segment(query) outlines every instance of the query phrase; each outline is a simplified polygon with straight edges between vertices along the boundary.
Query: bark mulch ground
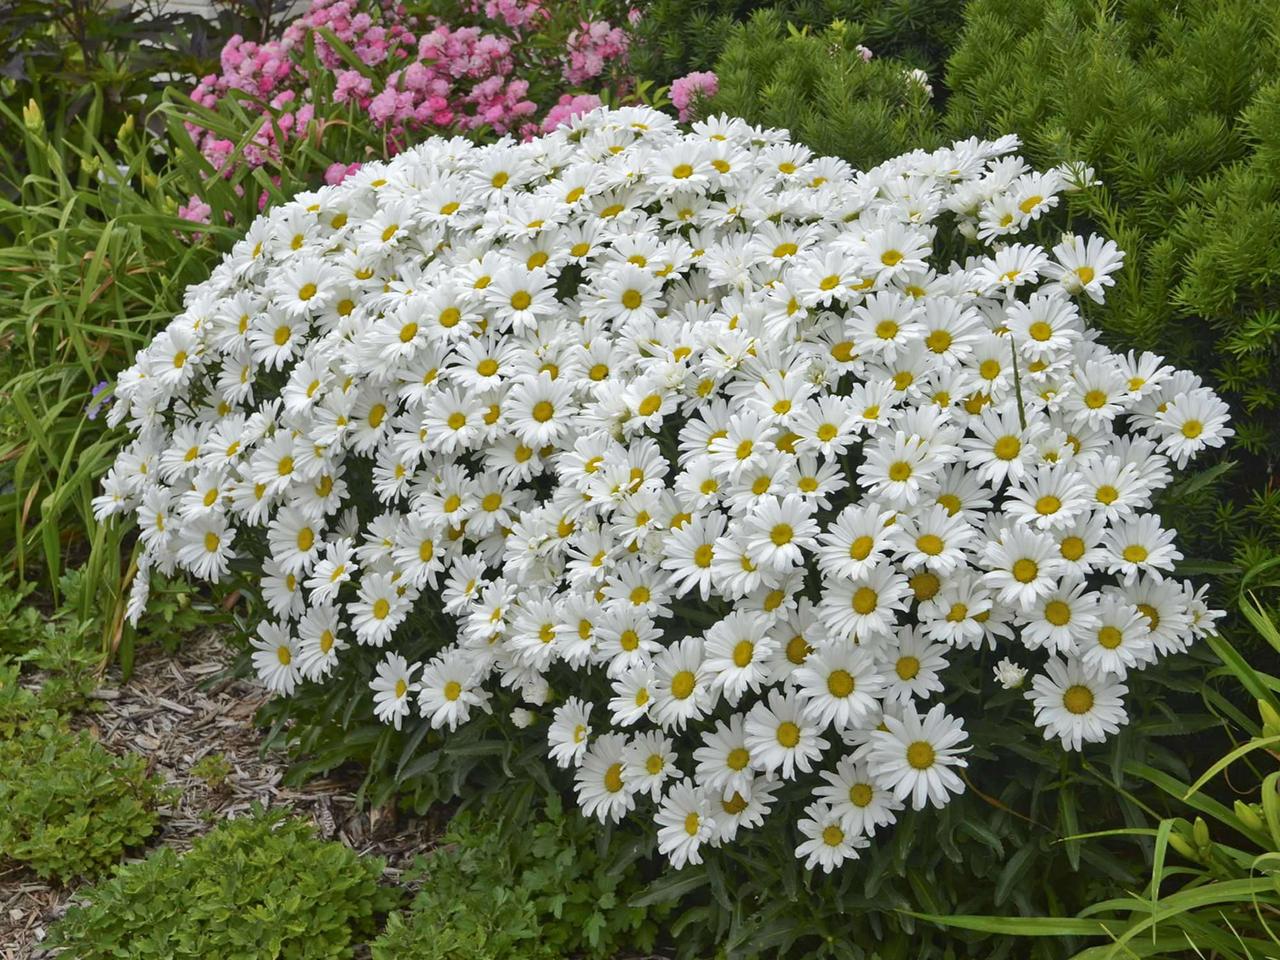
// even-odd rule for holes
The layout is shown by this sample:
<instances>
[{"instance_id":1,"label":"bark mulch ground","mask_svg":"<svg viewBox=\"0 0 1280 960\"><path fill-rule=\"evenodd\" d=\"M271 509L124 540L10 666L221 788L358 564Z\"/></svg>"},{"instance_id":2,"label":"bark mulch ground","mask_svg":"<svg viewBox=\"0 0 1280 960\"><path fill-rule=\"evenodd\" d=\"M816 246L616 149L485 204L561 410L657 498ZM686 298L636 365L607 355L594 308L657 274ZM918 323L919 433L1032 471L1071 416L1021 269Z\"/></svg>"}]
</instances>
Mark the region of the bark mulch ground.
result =
<instances>
[{"instance_id":1,"label":"bark mulch ground","mask_svg":"<svg viewBox=\"0 0 1280 960\"><path fill-rule=\"evenodd\" d=\"M387 857L386 879L394 883L416 855L429 847L440 826L430 819L401 819L379 810L358 810L354 798L359 776L317 779L295 789L281 784L287 764L280 755L260 756L262 734L251 719L267 695L257 683L231 678L217 679L231 658L215 635L194 638L172 655L156 648L141 655L130 680L122 684L118 671L109 672L92 698L97 709L78 716L75 724L90 729L105 747L120 754L130 750L147 758L152 769L181 794L170 806L160 808L160 824L147 849L131 851L135 860L161 844L182 850L220 821L245 814L255 802L271 807L285 807L313 821L320 836L341 841L359 853ZM75 895L75 888L44 882L25 868L0 864L0 960L36 960L53 955L39 947L50 924L64 914ZM222 754L230 770L224 782L214 786L193 773L191 769L209 754Z\"/></svg>"}]
</instances>

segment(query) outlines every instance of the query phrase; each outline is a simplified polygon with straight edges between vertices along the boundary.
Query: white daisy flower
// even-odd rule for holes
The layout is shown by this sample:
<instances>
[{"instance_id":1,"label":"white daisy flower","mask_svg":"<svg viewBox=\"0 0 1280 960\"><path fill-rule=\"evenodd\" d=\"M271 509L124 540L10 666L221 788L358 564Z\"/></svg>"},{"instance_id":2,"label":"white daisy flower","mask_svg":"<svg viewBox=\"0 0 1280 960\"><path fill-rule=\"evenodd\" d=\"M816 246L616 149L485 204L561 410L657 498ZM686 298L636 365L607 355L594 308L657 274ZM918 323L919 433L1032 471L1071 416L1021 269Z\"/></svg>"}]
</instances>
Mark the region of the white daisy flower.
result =
<instances>
[{"instance_id":1,"label":"white daisy flower","mask_svg":"<svg viewBox=\"0 0 1280 960\"><path fill-rule=\"evenodd\" d=\"M688 863L697 864L702 862L701 848L716 835L715 816L705 792L698 789L691 781L686 779L675 784L662 799L654 819L658 827L657 835L659 852L666 855L672 867L678 870Z\"/></svg>"},{"instance_id":2,"label":"white daisy flower","mask_svg":"<svg viewBox=\"0 0 1280 960\"><path fill-rule=\"evenodd\" d=\"M755 768L770 774L778 771L783 779L792 779L797 771L808 772L830 744L818 734L821 728L806 717L798 699L775 690L770 692L767 700L756 704L747 715L745 722L745 743Z\"/></svg>"},{"instance_id":3,"label":"white daisy flower","mask_svg":"<svg viewBox=\"0 0 1280 960\"><path fill-rule=\"evenodd\" d=\"M1128 688L1105 675L1087 667L1080 660L1070 659L1064 661L1052 656L1045 664L1045 673L1035 676L1026 697L1034 703L1036 724L1043 728L1045 739L1059 738L1065 749L1081 750L1084 742L1096 743L1102 742L1128 720L1121 701Z\"/></svg>"},{"instance_id":4,"label":"white daisy flower","mask_svg":"<svg viewBox=\"0 0 1280 960\"><path fill-rule=\"evenodd\" d=\"M843 864L845 860L858 858L857 850L869 847L869 841L860 834L845 829L843 818L833 807L821 802L815 802L805 808L805 816L799 820L797 826L802 836L806 838L796 849L797 858L804 859L806 868L811 870L820 865L826 874Z\"/></svg>"},{"instance_id":5,"label":"white daisy flower","mask_svg":"<svg viewBox=\"0 0 1280 960\"><path fill-rule=\"evenodd\" d=\"M375 715L384 722L390 722L399 731L403 719L410 711L410 691L418 664L409 665L399 654L389 653L378 665L375 678L369 683L369 688L374 691Z\"/></svg>"},{"instance_id":6,"label":"white daisy flower","mask_svg":"<svg viewBox=\"0 0 1280 960\"><path fill-rule=\"evenodd\" d=\"M261 681L273 693L291 695L302 675L300 669L298 644L286 625L263 621L258 624L257 633L251 640L253 650L252 663Z\"/></svg>"},{"instance_id":7,"label":"white daisy flower","mask_svg":"<svg viewBox=\"0 0 1280 960\"><path fill-rule=\"evenodd\" d=\"M960 755L969 748L957 746L967 739L961 720L946 715L944 704L937 704L922 718L911 703L904 707L901 719L886 714L883 721L885 728L872 734L867 762L873 776L900 801L910 797L912 809L921 810L928 803L936 807L945 806L950 795L964 792L964 784L953 768L967 767L967 761Z\"/></svg>"}]
</instances>

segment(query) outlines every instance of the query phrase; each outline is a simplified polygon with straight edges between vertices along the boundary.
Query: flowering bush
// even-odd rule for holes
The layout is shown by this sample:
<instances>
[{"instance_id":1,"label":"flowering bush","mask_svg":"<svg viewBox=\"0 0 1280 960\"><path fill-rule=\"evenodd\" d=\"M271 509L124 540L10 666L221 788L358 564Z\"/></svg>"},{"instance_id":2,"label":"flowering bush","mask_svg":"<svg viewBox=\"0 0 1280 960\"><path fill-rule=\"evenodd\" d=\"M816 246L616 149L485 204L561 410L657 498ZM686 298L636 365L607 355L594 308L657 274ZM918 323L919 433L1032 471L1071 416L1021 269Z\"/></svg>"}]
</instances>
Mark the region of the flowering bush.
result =
<instances>
[{"instance_id":1,"label":"flowering bush","mask_svg":"<svg viewBox=\"0 0 1280 960\"><path fill-rule=\"evenodd\" d=\"M100 516L133 512L144 547L129 616L142 615L150 572L181 569L209 582L246 574L265 607L252 659L264 683L283 696L372 669L375 715L397 728L414 713L444 731L517 696L516 726L548 720L549 756L573 772L581 809L605 821L652 810L660 848L677 868L763 821L790 780L806 790L797 856L827 871L858 852L904 808L940 807L965 788L965 691L1030 684L1022 718L1070 751L1103 739L1126 722L1126 676L1184 648L1214 622L1198 590L1170 576L1181 554L1148 507L1176 468L1229 435L1225 405L1192 374L1167 367L1158 356L1112 353L1082 322L1080 302L1102 301L1123 255L1103 238L1066 235L1050 250L1018 239L1092 172L1028 169L1011 137L907 155L864 173L738 120L712 118L683 133L668 116L642 107L595 112L530 143L434 139L261 217L120 380L109 416L134 432L94 504ZM443 612L456 618L456 636L435 644L414 625ZM945 264L940 249L970 251Z\"/></svg>"},{"instance_id":2,"label":"flowering bush","mask_svg":"<svg viewBox=\"0 0 1280 960\"><path fill-rule=\"evenodd\" d=\"M401 148L415 131L436 126L466 131L488 126L500 134L521 130L527 137L601 104L594 92L565 93L552 103L545 91L531 90L530 77L579 88L606 80L624 83L629 33L603 19L571 20L555 16L544 0L469 0L461 10L470 23L450 23L435 17L417 17L395 0L313 0L307 10L287 27L281 40L260 44L234 36L221 51L221 72L204 77L191 93L195 103L213 110L236 90L262 100L273 110L272 122L263 124L242 156L255 167L280 156L281 141L303 136L312 120L321 119L334 107L317 98L302 60L310 41L321 65L335 76L332 104L355 107L382 132L392 152ZM237 147L234 140L190 118L186 127L213 168L226 172ZM346 49L338 49L326 38L330 35ZM208 211L196 207L189 212L206 216Z\"/></svg>"}]
</instances>

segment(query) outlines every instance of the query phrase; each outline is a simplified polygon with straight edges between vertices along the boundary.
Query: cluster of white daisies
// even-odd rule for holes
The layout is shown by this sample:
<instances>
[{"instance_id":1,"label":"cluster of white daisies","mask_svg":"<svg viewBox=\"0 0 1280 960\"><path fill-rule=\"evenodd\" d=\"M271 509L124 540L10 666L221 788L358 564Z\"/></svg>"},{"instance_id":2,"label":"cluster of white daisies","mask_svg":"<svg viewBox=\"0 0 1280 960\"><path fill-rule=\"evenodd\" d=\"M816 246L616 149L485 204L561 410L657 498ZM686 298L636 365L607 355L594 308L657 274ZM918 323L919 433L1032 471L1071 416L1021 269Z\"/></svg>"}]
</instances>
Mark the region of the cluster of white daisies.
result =
<instances>
[{"instance_id":1,"label":"cluster of white daisies","mask_svg":"<svg viewBox=\"0 0 1280 960\"><path fill-rule=\"evenodd\" d=\"M677 868L765 819L783 782L808 781L797 855L825 871L853 856L904 807L942 806L963 788L967 732L943 703L947 665L996 653L995 683L1026 689L1035 724L1069 750L1103 739L1126 721L1124 679L1213 626L1201 593L1170 575L1181 555L1149 505L1176 467L1229 435L1225 405L1195 377L1150 354L1117 355L1097 342L1077 309L1082 296L1100 302L1123 258L1111 242L1067 234L1050 250L1015 239L1091 172L1028 169L1011 138L910 154L863 173L736 119L714 118L683 131L660 112L602 109L531 143L435 139L261 217L118 383L113 416L134 431L95 501L100 515L133 512L144 548L129 616L142 613L152 569L219 581L232 568L258 570L265 608L253 659L262 681L283 696L363 664L359 647L378 648L373 710L396 727L411 714L453 731L503 687L521 699L513 723L547 722L550 757L573 772L581 809L606 821L653 810L660 848ZM401 655L424 647L415 607L452 613L458 632L421 663ZM939 229L959 232L979 254L944 266L933 252Z\"/></svg>"}]
</instances>

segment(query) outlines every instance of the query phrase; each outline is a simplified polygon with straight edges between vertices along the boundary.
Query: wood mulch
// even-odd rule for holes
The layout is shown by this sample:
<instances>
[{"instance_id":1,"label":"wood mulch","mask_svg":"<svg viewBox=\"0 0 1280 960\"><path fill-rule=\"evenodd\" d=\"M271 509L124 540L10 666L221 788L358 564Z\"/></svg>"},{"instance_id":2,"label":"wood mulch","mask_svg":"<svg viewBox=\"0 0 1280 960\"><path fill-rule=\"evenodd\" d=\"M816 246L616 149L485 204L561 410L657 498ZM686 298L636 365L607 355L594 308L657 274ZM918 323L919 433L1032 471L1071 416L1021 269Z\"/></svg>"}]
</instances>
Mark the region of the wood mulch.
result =
<instances>
[{"instance_id":1,"label":"wood mulch","mask_svg":"<svg viewBox=\"0 0 1280 960\"><path fill-rule=\"evenodd\" d=\"M104 746L116 753L131 751L146 757L151 768L181 794L171 805L160 808L160 821L147 849L131 851L133 860L143 858L149 849L163 844L182 851L219 821L246 814L255 802L270 807L285 807L313 821L319 835L345 843L359 854L387 857L386 880L396 882L415 855L429 848L441 825L431 819L404 819L380 810L358 810L354 798L359 776L317 779L295 789L281 784L287 764L279 754L260 755L262 734L251 718L268 695L254 682L222 676L231 657L216 636L205 635L184 643L175 655L154 648L141 654L129 682L122 683L117 669L107 674L93 695L94 709L77 717L74 724L91 730ZM76 889L42 881L26 868L0 863L0 960L39 960L54 954L39 947L51 923L66 913ZM224 783L214 786L192 773L192 767L209 754L222 754L231 770Z\"/></svg>"}]
</instances>

